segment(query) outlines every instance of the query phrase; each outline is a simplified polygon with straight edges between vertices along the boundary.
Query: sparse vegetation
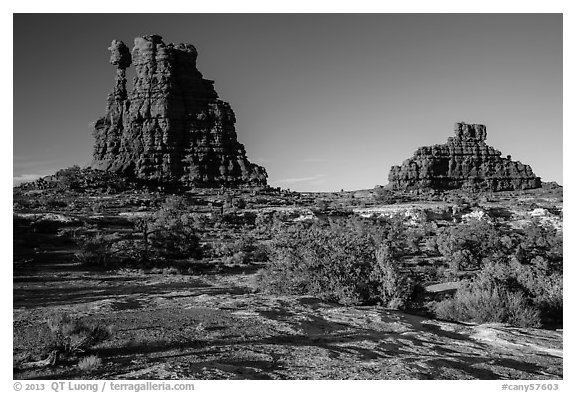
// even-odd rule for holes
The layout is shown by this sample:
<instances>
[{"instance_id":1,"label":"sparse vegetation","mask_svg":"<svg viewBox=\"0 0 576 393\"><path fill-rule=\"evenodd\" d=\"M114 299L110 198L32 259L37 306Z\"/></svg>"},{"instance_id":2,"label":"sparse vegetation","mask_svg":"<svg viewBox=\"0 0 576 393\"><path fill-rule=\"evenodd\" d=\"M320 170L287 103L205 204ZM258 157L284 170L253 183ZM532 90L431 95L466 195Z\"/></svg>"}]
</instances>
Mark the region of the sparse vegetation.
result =
<instances>
[{"instance_id":1,"label":"sparse vegetation","mask_svg":"<svg viewBox=\"0 0 576 393\"><path fill-rule=\"evenodd\" d=\"M102 361L98 356L94 355L89 355L89 356L82 358L78 363L78 368L83 372L90 372L94 371L99 368L102 364Z\"/></svg>"},{"instance_id":2,"label":"sparse vegetation","mask_svg":"<svg viewBox=\"0 0 576 393\"><path fill-rule=\"evenodd\" d=\"M115 261L112 248L113 246L113 241L108 237L99 232L92 235L85 236L79 240L79 250L74 255L77 261L85 265L92 266L107 267Z\"/></svg>"},{"instance_id":3,"label":"sparse vegetation","mask_svg":"<svg viewBox=\"0 0 576 393\"><path fill-rule=\"evenodd\" d=\"M533 220L523 229L512 229L489 220L473 218L438 227L433 214L422 212L411 216L399 215L366 219L355 218L351 213L337 214L339 204L318 198L315 208L320 212L329 212L317 220L294 222L300 213L280 212L262 213L212 210L210 216L193 213L193 206L185 197L168 197L156 208L157 202L146 204L153 211L135 218L132 232L105 233L98 230L87 231L79 238L76 259L86 265L108 267L132 264L142 267L157 267L159 272L169 274L194 271L193 265L181 263L187 259L211 258L228 267L245 266L254 262L267 263L259 275L259 288L274 293L309 294L345 304L381 304L391 308L409 308L413 290L427 279L462 280L463 284L454 297L429 306L437 315L446 319L479 321L494 320L526 325L561 321L562 307L562 238L552 226ZM443 267L425 262L430 256L443 259ZM244 199L225 195L222 202L234 208L233 201ZM489 269L493 277L490 285L480 279ZM437 266L433 273L417 273L427 266ZM513 307L528 310L526 314L511 314ZM406 261L414 260L415 271L407 268ZM502 311L488 316L489 309L495 307ZM225 237L223 233L239 233L241 237ZM203 241L204 236L217 236L211 241ZM467 201L466 206L474 205L478 208L476 201ZM451 213L442 213L437 217L446 217ZM454 214L459 218L463 207ZM485 316L480 305L487 307Z\"/></svg>"},{"instance_id":4,"label":"sparse vegetation","mask_svg":"<svg viewBox=\"0 0 576 393\"><path fill-rule=\"evenodd\" d=\"M263 262L268 260L268 250L253 237L249 233L242 238L230 243L219 243L219 245L215 251L216 255L223 258L223 264L239 265L254 262Z\"/></svg>"},{"instance_id":5,"label":"sparse vegetation","mask_svg":"<svg viewBox=\"0 0 576 393\"><path fill-rule=\"evenodd\" d=\"M501 235L494 225L482 220L473 219L468 222L462 223L452 227L447 227L440 229L434 239L436 249L446 260L450 268L450 273L455 274L465 271L476 271L481 268L483 259L489 257L493 258L501 255L502 250Z\"/></svg>"},{"instance_id":6,"label":"sparse vegetation","mask_svg":"<svg viewBox=\"0 0 576 393\"><path fill-rule=\"evenodd\" d=\"M200 256L199 239L197 235L193 220L188 212L188 206L183 198L173 197L168 199L159 210L150 217L149 226L142 225L143 241L143 246L146 247L150 246L150 251L153 251L157 257L168 258L196 258Z\"/></svg>"},{"instance_id":7,"label":"sparse vegetation","mask_svg":"<svg viewBox=\"0 0 576 393\"><path fill-rule=\"evenodd\" d=\"M88 189L60 190L48 188L40 190L18 189L15 193L14 243L16 271L24 277L21 282L15 281L20 303L34 295L51 309L64 305L73 310L76 303L66 304L68 297L79 304L96 301L111 317L96 311L90 317L50 316L47 324L19 324L14 355L15 370L50 369L53 365L79 375L104 376L112 367L103 367L97 354L104 354L107 365L119 361L115 354L134 338L139 344L131 347L134 352L150 345L162 350L190 342L190 337L232 335L238 330L242 340L251 335L229 319L224 324L201 315L172 326L183 308L178 298L205 296L210 303L226 292L226 308L239 304L240 310L288 325L295 330L324 328L325 323L340 332L343 327L322 314L301 315L300 307L332 307L344 316L375 309L360 307L335 307L331 302L347 306L375 306L427 314L425 318L478 323L499 322L515 326L554 328L562 326L563 292L561 209L552 202L526 203L517 208L526 215L519 217L511 208L517 197L503 204L500 194L492 196L488 207L472 197L460 198L437 195L438 202L426 202L427 195L411 196L388 191L388 203L374 201L373 192L335 193L301 195L268 190L260 192L205 190L174 196L147 191L116 194ZM39 278L26 276L29 271L54 264L74 266L68 273L54 277L55 283L41 299L36 292ZM144 322L139 325L147 335L150 326L161 326L172 333L151 329L154 339L121 327L118 337L111 336L106 324L117 323L117 316L124 316L124 323L141 314ZM158 317L159 310L147 303L151 300L178 310ZM532 218L529 213L544 206L548 213ZM66 281L68 276L78 278L78 285ZM155 322L148 325L148 312ZM300 304L294 310L287 304Z\"/></svg>"},{"instance_id":8,"label":"sparse vegetation","mask_svg":"<svg viewBox=\"0 0 576 393\"><path fill-rule=\"evenodd\" d=\"M173 197L168 199L156 212L135 219L133 225L132 232L123 235L117 232L109 234L104 234L100 232L85 234L79 241L79 250L75 255L78 261L84 264L105 267L116 265L121 266L128 264L146 265L162 263L168 260L188 258L197 258L201 256L201 249L199 239L197 235L197 223L187 210L188 206L183 198Z\"/></svg>"},{"instance_id":9,"label":"sparse vegetation","mask_svg":"<svg viewBox=\"0 0 576 393\"><path fill-rule=\"evenodd\" d=\"M442 301L435 305L436 315L441 318L458 321L472 321L477 323L494 322L504 322L515 326L530 327L540 326L541 322L538 309L531 304L521 291L512 289L490 275L484 269L472 282L464 284L456 293L454 298Z\"/></svg>"},{"instance_id":10,"label":"sparse vegetation","mask_svg":"<svg viewBox=\"0 0 576 393\"><path fill-rule=\"evenodd\" d=\"M70 355L82 353L96 345L110 338L112 333L112 328L98 322L74 317L69 314L60 312L52 314L48 318L47 323L49 334L47 348L50 351L58 351L59 354Z\"/></svg>"}]
</instances>

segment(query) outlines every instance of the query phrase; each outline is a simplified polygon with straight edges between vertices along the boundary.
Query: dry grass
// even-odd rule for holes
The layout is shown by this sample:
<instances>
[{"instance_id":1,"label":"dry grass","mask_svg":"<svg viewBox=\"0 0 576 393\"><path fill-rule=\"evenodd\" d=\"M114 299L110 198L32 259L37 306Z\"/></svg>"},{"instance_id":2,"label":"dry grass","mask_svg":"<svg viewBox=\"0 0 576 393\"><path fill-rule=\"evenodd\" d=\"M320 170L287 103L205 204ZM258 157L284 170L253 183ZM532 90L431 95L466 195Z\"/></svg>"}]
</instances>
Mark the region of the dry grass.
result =
<instances>
[{"instance_id":1,"label":"dry grass","mask_svg":"<svg viewBox=\"0 0 576 393\"><path fill-rule=\"evenodd\" d=\"M94 355L90 355L81 359L78 364L78 368L84 372L90 372L97 369L102 365L102 361L98 356Z\"/></svg>"}]
</instances>

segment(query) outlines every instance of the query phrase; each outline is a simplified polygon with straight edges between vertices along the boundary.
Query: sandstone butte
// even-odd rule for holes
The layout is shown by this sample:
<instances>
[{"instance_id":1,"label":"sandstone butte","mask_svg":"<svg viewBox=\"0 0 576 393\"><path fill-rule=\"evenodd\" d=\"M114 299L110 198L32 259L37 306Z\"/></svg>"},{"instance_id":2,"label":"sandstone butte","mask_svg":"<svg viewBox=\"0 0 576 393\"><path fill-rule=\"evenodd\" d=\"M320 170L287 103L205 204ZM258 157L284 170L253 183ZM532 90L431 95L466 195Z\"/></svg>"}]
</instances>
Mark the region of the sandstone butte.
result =
<instances>
[{"instance_id":1,"label":"sandstone butte","mask_svg":"<svg viewBox=\"0 0 576 393\"><path fill-rule=\"evenodd\" d=\"M132 52L122 41L114 40L108 49L111 53L110 63L117 67L114 88L107 101L106 114L96 121L94 128L95 143L91 167L154 183L178 185L187 187L208 186L266 186L267 173L263 167L253 164L248 160L244 146L238 142L235 127L235 115L229 104L219 99L213 81L205 79L196 67L197 51L192 44L165 44L158 34L135 38ZM136 69L132 91L127 91L126 69L132 65Z\"/></svg>"},{"instance_id":2,"label":"sandstone butte","mask_svg":"<svg viewBox=\"0 0 576 393\"><path fill-rule=\"evenodd\" d=\"M404 190L433 189L442 190L460 189L470 191L478 190L489 191L521 190L541 187L541 179L534 175L530 166L517 161L513 161L509 155L505 158L501 157L502 153L485 143L487 134L485 125L460 122L455 124L455 137L450 137L445 144L418 148L412 157L406 160L399 166L392 166L388 178L391 189Z\"/></svg>"}]
</instances>

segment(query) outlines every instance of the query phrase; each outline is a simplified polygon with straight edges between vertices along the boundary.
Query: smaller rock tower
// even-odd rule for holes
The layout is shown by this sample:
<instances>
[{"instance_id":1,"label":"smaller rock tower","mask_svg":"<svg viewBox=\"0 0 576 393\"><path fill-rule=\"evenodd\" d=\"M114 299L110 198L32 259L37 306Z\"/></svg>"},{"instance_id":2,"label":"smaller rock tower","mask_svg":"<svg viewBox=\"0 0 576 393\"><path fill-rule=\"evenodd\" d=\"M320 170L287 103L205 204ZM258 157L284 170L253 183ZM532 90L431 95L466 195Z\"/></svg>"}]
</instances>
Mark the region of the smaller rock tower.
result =
<instances>
[{"instance_id":1,"label":"smaller rock tower","mask_svg":"<svg viewBox=\"0 0 576 393\"><path fill-rule=\"evenodd\" d=\"M485 143L487 135L486 126L481 124L467 124L463 122L455 123L454 131L457 136L448 138L447 144L423 147L419 148L412 157L406 160L399 166L392 166L388 178L392 188L401 190L430 189L446 190L457 189L489 190L493 191L518 190L537 188L541 187L541 179L535 176L530 166L517 161L512 161L510 157L502 158L500 152Z\"/></svg>"}]
</instances>

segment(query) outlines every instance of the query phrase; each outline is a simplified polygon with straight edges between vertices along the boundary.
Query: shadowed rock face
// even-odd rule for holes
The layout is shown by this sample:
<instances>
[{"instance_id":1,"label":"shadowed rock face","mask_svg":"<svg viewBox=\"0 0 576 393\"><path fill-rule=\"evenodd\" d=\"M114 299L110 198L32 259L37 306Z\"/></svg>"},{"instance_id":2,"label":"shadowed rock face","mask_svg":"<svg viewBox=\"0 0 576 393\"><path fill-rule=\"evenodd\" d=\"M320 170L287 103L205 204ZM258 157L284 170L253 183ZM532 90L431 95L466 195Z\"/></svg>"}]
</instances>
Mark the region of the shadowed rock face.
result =
<instances>
[{"instance_id":1,"label":"shadowed rock face","mask_svg":"<svg viewBox=\"0 0 576 393\"><path fill-rule=\"evenodd\" d=\"M113 91L108 98L106 115L97 121L94 128L95 142L92 167L120 173L128 176L160 183L180 184L187 186L212 186L265 185L267 176L265 169L248 161L244 146L238 142L235 127L235 115L228 103L219 100L212 81L204 79L196 67L197 52L194 46L187 44L165 44L160 36L154 35L135 38L132 53L122 41L114 40L109 49L111 53L110 63L118 67ZM126 67L134 66L136 73L133 90L129 93L126 88Z\"/></svg>"},{"instance_id":2,"label":"shadowed rock face","mask_svg":"<svg viewBox=\"0 0 576 393\"><path fill-rule=\"evenodd\" d=\"M480 124L467 124L462 122L454 124L456 137L449 137L447 144L421 147L417 150L412 157L404 161L401 166L392 166L388 178L391 186L396 189L408 190L413 189L437 189L441 190L458 189L502 191L507 190L517 190L537 188L541 187L541 179L535 176L530 166L517 161L512 161L509 155L506 159L501 157L501 152L486 144L485 140L487 135L485 126Z\"/></svg>"}]
</instances>

